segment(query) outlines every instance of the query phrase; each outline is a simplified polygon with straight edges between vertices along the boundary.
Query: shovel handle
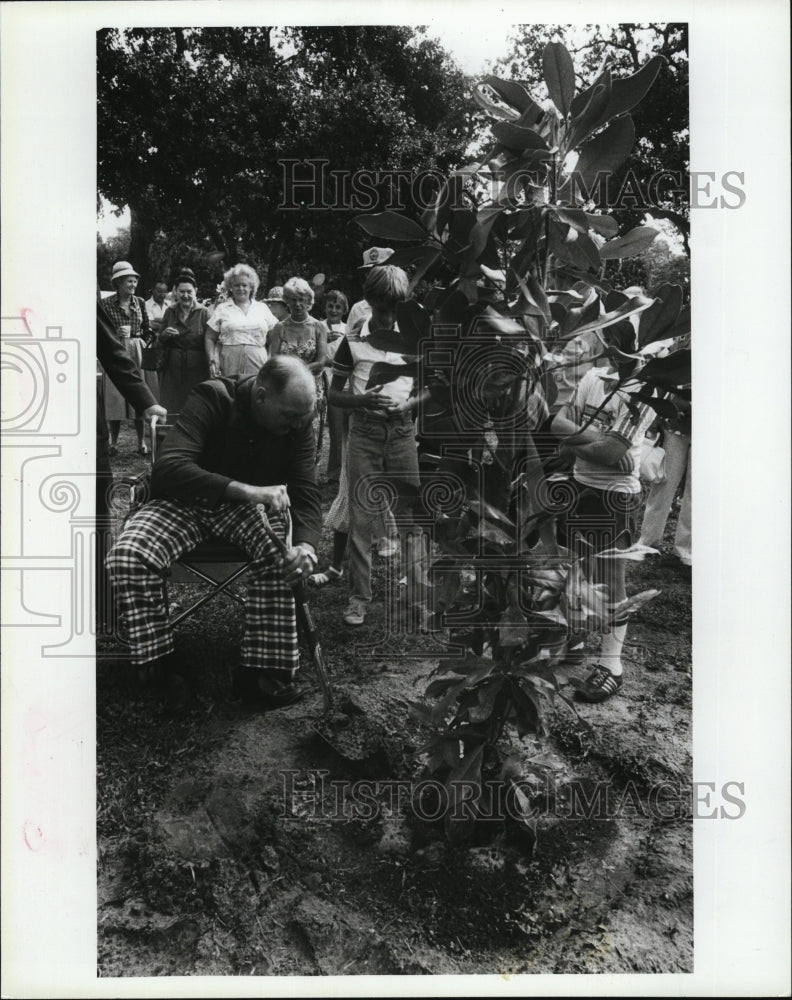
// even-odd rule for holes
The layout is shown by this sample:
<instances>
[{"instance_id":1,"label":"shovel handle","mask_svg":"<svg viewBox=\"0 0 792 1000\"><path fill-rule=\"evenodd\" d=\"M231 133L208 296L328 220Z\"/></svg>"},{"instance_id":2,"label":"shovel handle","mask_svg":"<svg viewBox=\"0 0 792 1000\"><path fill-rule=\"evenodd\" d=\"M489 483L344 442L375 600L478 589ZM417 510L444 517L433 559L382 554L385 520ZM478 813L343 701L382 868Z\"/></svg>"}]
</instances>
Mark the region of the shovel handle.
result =
<instances>
[{"instance_id":1,"label":"shovel handle","mask_svg":"<svg viewBox=\"0 0 792 1000\"><path fill-rule=\"evenodd\" d=\"M332 707L332 689L325 659L319 640L318 632L311 615L306 594L306 585L303 580L292 586L297 617L305 636L322 690L324 712L328 713ZM258 507L266 535L273 541L278 551L285 557L290 549L276 534L270 524L264 507ZM291 535L291 518L287 510L288 535Z\"/></svg>"}]
</instances>

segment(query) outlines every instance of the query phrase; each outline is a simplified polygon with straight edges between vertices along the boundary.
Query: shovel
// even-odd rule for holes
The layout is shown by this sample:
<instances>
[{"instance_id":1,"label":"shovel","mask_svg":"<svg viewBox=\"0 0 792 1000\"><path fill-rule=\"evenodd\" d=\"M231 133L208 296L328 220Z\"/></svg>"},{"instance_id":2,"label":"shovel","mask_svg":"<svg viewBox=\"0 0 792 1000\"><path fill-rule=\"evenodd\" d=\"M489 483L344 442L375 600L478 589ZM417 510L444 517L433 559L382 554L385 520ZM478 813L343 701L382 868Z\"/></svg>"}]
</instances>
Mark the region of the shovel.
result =
<instances>
[{"instance_id":1,"label":"shovel","mask_svg":"<svg viewBox=\"0 0 792 1000\"><path fill-rule=\"evenodd\" d=\"M322 691L324 713L328 714L332 710L333 699L327 666L320 643L317 629L312 617L307 597L307 585L302 580L292 585L298 624L308 645L312 661L317 673ZM274 532L263 507L258 507L265 532L275 545L280 553L284 557L288 554L289 548ZM288 535L291 536L291 518L287 511Z\"/></svg>"}]
</instances>

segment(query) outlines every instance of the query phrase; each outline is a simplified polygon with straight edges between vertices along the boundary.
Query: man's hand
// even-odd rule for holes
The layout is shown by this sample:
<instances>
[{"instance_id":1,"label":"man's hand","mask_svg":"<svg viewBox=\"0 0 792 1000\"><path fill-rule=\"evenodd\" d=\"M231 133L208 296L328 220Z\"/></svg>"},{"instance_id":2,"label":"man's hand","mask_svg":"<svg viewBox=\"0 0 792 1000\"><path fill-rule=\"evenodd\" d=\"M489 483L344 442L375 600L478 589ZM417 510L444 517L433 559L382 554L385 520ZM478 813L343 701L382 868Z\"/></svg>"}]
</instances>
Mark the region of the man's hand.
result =
<instances>
[{"instance_id":1,"label":"man's hand","mask_svg":"<svg viewBox=\"0 0 792 1000\"><path fill-rule=\"evenodd\" d=\"M159 333L159 338L162 343L168 343L175 340L179 340L180 336L178 329L171 327L167 327Z\"/></svg>"},{"instance_id":2,"label":"man's hand","mask_svg":"<svg viewBox=\"0 0 792 1000\"><path fill-rule=\"evenodd\" d=\"M263 506L268 513L277 513L288 509L289 505L289 499L286 486L282 485L263 487L253 486L248 488L251 490L251 497L250 502L254 504L259 504Z\"/></svg>"},{"instance_id":3,"label":"man's hand","mask_svg":"<svg viewBox=\"0 0 792 1000\"><path fill-rule=\"evenodd\" d=\"M159 404L153 404L142 413L145 420L150 422L152 418L156 416L160 420L165 421L167 418L167 410Z\"/></svg>"},{"instance_id":4,"label":"man's hand","mask_svg":"<svg viewBox=\"0 0 792 1000\"><path fill-rule=\"evenodd\" d=\"M290 506L286 485L264 486L256 486L232 480L226 487L225 496L227 500L263 506L267 512L275 513L286 510Z\"/></svg>"},{"instance_id":5,"label":"man's hand","mask_svg":"<svg viewBox=\"0 0 792 1000\"><path fill-rule=\"evenodd\" d=\"M312 547L304 542L288 550L283 563L286 583L290 585L303 581L307 581L308 577L314 570L317 564L317 557Z\"/></svg>"}]
</instances>

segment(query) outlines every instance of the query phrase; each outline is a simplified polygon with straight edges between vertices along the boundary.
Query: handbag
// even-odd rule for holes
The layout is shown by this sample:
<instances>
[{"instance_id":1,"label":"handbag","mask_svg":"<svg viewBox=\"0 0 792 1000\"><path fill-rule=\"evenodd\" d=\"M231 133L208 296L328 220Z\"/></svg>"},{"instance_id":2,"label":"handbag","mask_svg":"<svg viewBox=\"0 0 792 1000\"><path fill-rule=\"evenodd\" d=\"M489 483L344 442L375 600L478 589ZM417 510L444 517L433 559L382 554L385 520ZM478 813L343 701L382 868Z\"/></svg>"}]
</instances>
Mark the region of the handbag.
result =
<instances>
[{"instance_id":1,"label":"handbag","mask_svg":"<svg viewBox=\"0 0 792 1000\"><path fill-rule=\"evenodd\" d=\"M155 335L151 340L144 345L141 350L141 368L146 371L158 372L162 370L164 366L165 354L164 349Z\"/></svg>"},{"instance_id":2,"label":"handbag","mask_svg":"<svg viewBox=\"0 0 792 1000\"><path fill-rule=\"evenodd\" d=\"M665 482L666 478L665 457L664 449L653 441L645 438L642 447L639 471L640 478L643 483L650 486L659 483Z\"/></svg>"}]
</instances>

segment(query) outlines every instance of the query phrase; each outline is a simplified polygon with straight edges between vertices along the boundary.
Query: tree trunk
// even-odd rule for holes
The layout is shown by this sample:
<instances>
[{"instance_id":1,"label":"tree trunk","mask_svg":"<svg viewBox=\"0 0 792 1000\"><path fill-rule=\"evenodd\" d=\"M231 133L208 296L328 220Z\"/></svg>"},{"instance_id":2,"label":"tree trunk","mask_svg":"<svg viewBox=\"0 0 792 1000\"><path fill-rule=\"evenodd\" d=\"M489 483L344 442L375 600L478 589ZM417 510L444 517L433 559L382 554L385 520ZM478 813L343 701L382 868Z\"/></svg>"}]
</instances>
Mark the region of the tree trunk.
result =
<instances>
[{"instance_id":1,"label":"tree trunk","mask_svg":"<svg viewBox=\"0 0 792 1000\"><path fill-rule=\"evenodd\" d=\"M154 222L138 209L130 205L130 214L131 218L130 229L129 261L141 277L137 293L146 296L153 280L154 276L149 253L155 232Z\"/></svg>"}]
</instances>

